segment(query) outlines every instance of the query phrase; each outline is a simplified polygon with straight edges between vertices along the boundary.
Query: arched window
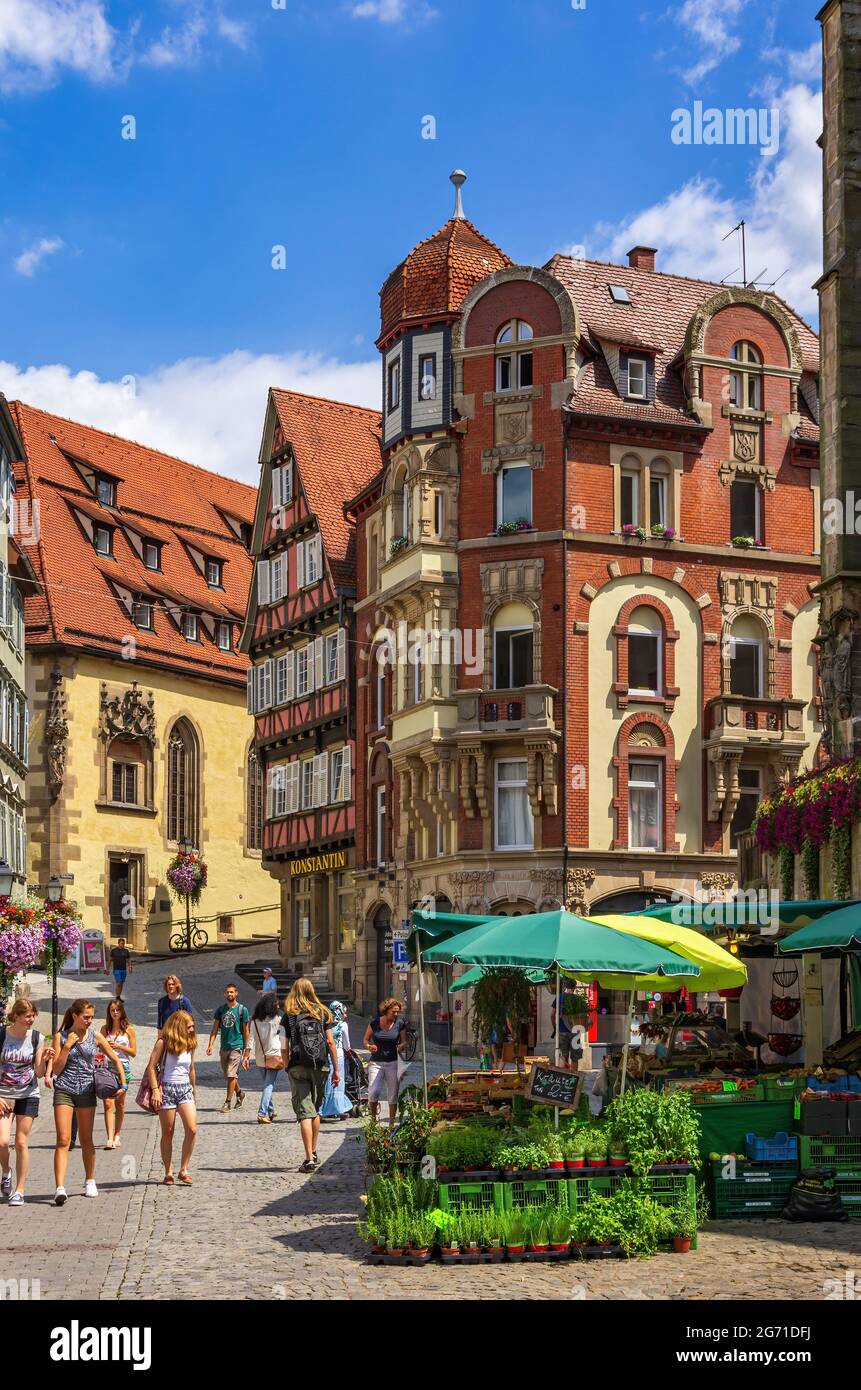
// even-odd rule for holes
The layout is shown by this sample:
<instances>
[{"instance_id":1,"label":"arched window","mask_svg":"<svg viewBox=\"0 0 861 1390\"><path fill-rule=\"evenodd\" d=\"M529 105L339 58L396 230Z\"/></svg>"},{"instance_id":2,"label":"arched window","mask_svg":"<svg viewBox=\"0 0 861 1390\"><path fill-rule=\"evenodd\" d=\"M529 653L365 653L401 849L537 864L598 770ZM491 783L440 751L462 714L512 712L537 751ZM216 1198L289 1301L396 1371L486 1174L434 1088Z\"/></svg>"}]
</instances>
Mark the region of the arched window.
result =
<instances>
[{"instance_id":1,"label":"arched window","mask_svg":"<svg viewBox=\"0 0 861 1390\"><path fill-rule=\"evenodd\" d=\"M409 545L411 538L411 519L410 488L406 467L399 474L396 479L393 491L393 540L405 540Z\"/></svg>"},{"instance_id":2,"label":"arched window","mask_svg":"<svg viewBox=\"0 0 861 1390\"><path fill-rule=\"evenodd\" d=\"M248 753L246 773L246 847L251 850L262 850L263 840L263 821L264 803L263 776L256 750L253 746Z\"/></svg>"},{"instance_id":3,"label":"arched window","mask_svg":"<svg viewBox=\"0 0 861 1390\"><path fill-rule=\"evenodd\" d=\"M531 340L534 336L532 328L527 322L517 319L513 319L506 322L497 333L496 343L502 345L517 341Z\"/></svg>"},{"instance_id":4,"label":"arched window","mask_svg":"<svg viewBox=\"0 0 861 1390\"><path fill-rule=\"evenodd\" d=\"M529 388L533 385L533 355L531 351L515 351L497 355L496 362L496 389L500 392ZM506 347L531 340L533 336L533 331L530 325L523 320L510 319L498 331L496 337L496 347Z\"/></svg>"},{"instance_id":5,"label":"arched window","mask_svg":"<svg viewBox=\"0 0 861 1390\"><path fill-rule=\"evenodd\" d=\"M739 369L730 373L730 403L740 408L760 410L762 395L761 388L762 380L761 371L751 369L760 368L762 364L762 357L758 349L749 341L743 340L732 345L729 354L730 358L740 364Z\"/></svg>"},{"instance_id":6,"label":"arched window","mask_svg":"<svg viewBox=\"0 0 861 1390\"><path fill-rule=\"evenodd\" d=\"M669 725L658 717L633 714L626 719L619 732L617 754L614 758L617 780L617 794L613 802L616 813L616 836L613 847L648 852L672 851L678 848L675 837L676 793L676 767L673 738Z\"/></svg>"},{"instance_id":7,"label":"arched window","mask_svg":"<svg viewBox=\"0 0 861 1390\"><path fill-rule=\"evenodd\" d=\"M167 788L168 820L168 839L174 843L186 838L198 847L199 839L199 752L196 734L187 719L179 719L173 727L169 736L167 750L168 765Z\"/></svg>"},{"instance_id":8,"label":"arched window","mask_svg":"<svg viewBox=\"0 0 861 1390\"><path fill-rule=\"evenodd\" d=\"M728 645L729 673L729 693L754 698L761 698L765 692L764 647L764 634L760 622L751 614L741 614L732 624Z\"/></svg>"},{"instance_id":9,"label":"arched window","mask_svg":"<svg viewBox=\"0 0 861 1390\"><path fill-rule=\"evenodd\" d=\"M632 611L628 623L628 692L630 696L642 694L657 695L662 691L662 641L663 625L659 614L652 608L642 606Z\"/></svg>"},{"instance_id":10,"label":"arched window","mask_svg":"<svg viewBox=\"0 0 861 1390\"><path fill-rule=\"evenodd\" d=\"M514 690L535 683L535 649L533 613L525 604L513 602L504 605L496 611L493 622L493 690Z\"/></svg>"},{"instance_id":11,"label":"arched window","mask_svg":"<svg viewBox=\"0 0 861 1390\"><path fill-rule=\"evenodd\" d=\"M665 603L655 595L646 594L628 599L620 610L611 634L617 639L616 654L616 678L613 685L617 706L622 709L630 702L661 702L666 713L672 712L679 690L675 683L675 644L680 635L673 625L673 615Z\"/></svg>"}]
</instances>

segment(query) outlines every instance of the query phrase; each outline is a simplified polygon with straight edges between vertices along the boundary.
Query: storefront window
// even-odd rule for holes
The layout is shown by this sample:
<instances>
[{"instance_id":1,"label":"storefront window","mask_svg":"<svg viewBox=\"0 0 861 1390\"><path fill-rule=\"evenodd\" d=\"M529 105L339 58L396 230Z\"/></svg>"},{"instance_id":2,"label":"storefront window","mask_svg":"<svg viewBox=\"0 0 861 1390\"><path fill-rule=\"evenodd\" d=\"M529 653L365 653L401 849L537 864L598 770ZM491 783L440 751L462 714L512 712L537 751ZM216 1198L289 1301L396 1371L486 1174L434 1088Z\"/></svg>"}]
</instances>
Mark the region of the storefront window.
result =
<instances>
[{"instance_id":1,"label":"storefront window","mask_svg":"<svg viewBox=\"0 0 861 1390\"><path fill-rule=\"evenodd\" d=\"M355 947L355 902L351 880L349 874L339 874L336 888L337 900L336 904L338 928L338 950L342 952L353 951Z\"/></svg>"},{"instance_id":2,"label":"storefront window","mask_svg":"<svg viewBox=\"0 0 861 1390\"><path fill-rule=\"evenodd\" d=\"M298 877L294 882L293 922L294 934L294 950L298 953L305 953L310 949L311 927L311 891L312 879L308 877Z\"/></svg>"}]
</instances>

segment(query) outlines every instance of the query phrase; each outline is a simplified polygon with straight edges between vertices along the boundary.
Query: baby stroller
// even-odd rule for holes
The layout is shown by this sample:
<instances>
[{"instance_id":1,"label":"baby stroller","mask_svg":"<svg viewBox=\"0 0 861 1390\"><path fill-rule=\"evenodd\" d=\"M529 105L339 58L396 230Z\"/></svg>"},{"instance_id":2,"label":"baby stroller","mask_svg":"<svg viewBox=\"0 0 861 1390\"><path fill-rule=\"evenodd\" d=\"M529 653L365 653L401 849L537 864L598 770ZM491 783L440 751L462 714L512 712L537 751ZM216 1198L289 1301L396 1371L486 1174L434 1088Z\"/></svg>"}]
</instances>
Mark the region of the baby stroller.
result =
<instances>
[{"instance_id":1,"label":"baby stroller","mask_svg":"<svg viewBox=\"0 0 861 1390\"><path fill-rule=\"evenodd\" d=\"M368 1101L368 1086L366 1066L360 1056L353 1049L349 1049L344 1052L345 1074L344 1090L353 1107L353 1116L359 1117L366 1112Z\"/></svg>"}]
</instances>

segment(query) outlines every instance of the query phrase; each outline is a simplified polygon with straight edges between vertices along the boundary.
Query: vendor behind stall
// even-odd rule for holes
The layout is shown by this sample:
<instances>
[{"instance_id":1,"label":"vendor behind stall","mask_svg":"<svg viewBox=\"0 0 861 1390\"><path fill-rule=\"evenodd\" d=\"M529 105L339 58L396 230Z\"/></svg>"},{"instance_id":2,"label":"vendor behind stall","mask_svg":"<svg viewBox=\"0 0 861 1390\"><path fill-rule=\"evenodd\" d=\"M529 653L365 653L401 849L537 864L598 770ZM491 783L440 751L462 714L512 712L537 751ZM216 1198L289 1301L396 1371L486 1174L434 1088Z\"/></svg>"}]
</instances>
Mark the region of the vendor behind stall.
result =
<instances>
[{"instance_id":1,"label":"vendor behind stall","mask_svg":"<svg viewBox=\"0 0 861 1390\"><path fill-rule=\"evenodd\" d=\"M570 985L564 985L560 998L560 1018L557 1026L556 999L554 995L551 1005L551 1022L554 1032L558 1029L558 1044L560 1063L565 1069L576 1069L576 1064L582 1059L584 1030L581 1024L575 1021L579 1015L576 992Z\"/></svg>"}]
</instances>

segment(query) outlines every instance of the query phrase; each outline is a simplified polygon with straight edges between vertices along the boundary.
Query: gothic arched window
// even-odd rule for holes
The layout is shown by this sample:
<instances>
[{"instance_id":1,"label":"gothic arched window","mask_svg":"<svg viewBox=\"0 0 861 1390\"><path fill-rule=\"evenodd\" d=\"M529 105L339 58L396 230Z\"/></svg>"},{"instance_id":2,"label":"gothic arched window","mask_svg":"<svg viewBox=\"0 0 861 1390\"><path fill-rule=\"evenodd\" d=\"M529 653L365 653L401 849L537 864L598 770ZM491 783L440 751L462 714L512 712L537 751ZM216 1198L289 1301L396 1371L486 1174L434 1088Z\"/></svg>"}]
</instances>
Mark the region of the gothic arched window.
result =
<instances>
[{"instance_id":1,"label":"gothic arched window","mask_svg":"<svg viewBox=\"0 0 861 1390\"><path fill-rule=\"evenodd\" d=\"M177 842L187 837L197 848L199 842L199 752L196 734L187 719L179 719L172 729L168 741L167 753L168 759L167 793L168 815L168 839Z\"/></svg>"}]
</instances>

